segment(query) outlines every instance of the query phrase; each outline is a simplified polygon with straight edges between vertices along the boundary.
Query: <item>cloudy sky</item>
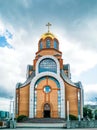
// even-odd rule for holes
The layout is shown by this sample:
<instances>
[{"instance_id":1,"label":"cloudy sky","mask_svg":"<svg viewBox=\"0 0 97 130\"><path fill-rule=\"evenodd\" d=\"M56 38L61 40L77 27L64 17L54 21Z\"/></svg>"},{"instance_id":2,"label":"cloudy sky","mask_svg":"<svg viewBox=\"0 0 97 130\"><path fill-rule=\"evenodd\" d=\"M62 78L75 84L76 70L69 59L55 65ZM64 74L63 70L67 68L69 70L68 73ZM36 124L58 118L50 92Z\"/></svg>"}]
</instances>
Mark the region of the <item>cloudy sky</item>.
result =
<instances>
[{"instance_id":1,"label":"cloudy sky","mask_svg":"<svg viewBox=\"0 0 97 130\"><path fill-rule=\"evenodd\" d=\"M93 102L95 103L97 95L97 0L11 0L13 1L7 0L0 0L0 110L9 110L9 101L10 97L14 96L16 83L19 82L23 83L26 79L26 68L28 64L33 64L33 60L35 56L35 52L37 51L38 47L38 41L41 35L47 31L46 23L50 22L52 25L50 30L58 39L60 43L60 49L63 54L64 64L70 63L71 69L72 81L76 82L81 80L84 88L85 96L85 103L89 103Z\"/></svg>"}]
</instances>

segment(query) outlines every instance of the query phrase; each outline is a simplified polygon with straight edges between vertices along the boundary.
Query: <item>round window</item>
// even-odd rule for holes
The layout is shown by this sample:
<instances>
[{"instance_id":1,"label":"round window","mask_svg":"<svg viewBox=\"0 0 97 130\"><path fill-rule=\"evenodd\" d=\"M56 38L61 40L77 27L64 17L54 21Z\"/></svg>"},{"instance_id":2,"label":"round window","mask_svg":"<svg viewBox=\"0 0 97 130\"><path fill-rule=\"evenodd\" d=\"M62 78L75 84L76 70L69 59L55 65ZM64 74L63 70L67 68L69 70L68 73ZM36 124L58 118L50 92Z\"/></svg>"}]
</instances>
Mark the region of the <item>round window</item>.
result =
<instances>
[{"instance_id":1,"label":"round window","mask_svg":"<svg viewBox=\"0 0 97 130\"><path fill-rule=\"evenodd\" d=\"M44 92L47 93L48 93L52 90L51 89L49 86L45 86L44 88Z\"/></svg>"}]
</instances>

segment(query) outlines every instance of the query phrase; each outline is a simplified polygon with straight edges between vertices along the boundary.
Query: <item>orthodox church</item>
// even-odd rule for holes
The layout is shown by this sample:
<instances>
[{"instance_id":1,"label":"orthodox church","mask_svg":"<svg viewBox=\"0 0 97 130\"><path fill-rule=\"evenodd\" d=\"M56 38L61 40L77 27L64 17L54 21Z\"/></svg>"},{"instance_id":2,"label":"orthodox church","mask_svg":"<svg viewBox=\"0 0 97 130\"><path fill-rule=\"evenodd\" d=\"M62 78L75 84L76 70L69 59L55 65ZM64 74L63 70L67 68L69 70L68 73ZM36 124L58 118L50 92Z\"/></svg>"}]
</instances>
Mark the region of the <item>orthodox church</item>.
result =
<instances>
[{"instance_id":1,"label":"orthodox church","mask_svg":"<svg viewBox=\"0 0 97 130\"><path fill-rule=\"evenodd\" d=\"M56 36L49 31L49 27L52 25L49 23L47 24L48 28L48 32L42 35L38 43L38 50L36 53L35 59L33 60L33 64L27 66L26 81L23 83L17 83L16 88L16 118L20 115L25 115L29 117L30 118L64 118L66 119L68 115L72 115L76 116L80 118L83 118L83 88L81 82L79 82L75 83L71 81L70 65L68 64L63 64L62 53L59 49L59 42Z\"/></svg>"}]
</instances>

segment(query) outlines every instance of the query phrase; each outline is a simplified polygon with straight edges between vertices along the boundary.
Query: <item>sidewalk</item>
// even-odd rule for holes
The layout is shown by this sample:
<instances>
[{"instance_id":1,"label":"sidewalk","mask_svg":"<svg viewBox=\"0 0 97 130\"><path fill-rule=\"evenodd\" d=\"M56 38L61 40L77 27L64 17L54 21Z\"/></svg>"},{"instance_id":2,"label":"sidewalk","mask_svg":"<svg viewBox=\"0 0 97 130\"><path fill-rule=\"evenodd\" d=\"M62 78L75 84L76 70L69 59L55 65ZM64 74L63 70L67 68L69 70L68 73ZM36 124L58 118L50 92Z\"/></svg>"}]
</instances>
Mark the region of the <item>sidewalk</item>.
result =
<instances>
[{"instance_id":1,"label":"sidewalk","mask_svg":"<svg viewBox=\"0 0 97 130\"><path fill-rule=\"evenodd\" d=\"M45 130L58 130L56 129L60 130L63 130L63 129L64 128L56 128L58 129L54 128L17 128L15 129L3 129L6 130L40 130L38 129ZM64 129L64 130L97 130L97 128L91 128L89 129L90 128L85 129L87 128L83 129L84 128L80 129L81 128L77 129Z\"/></svg>"}]
</instances>

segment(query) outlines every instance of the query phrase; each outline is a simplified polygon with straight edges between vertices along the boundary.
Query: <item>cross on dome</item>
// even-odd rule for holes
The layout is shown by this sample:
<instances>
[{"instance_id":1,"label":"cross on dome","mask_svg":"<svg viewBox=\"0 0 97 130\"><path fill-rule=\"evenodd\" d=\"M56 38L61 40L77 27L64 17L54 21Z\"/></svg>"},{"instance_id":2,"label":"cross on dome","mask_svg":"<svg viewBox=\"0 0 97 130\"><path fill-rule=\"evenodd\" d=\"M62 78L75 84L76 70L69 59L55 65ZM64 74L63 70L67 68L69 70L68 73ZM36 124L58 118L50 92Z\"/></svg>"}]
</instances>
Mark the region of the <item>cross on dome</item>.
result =
<instances>
[{"instance_id":1,"label":"cross on dome","mask_svg":"<svg viewBox=\"0 0 97 130\"><path fill-rule=\"evenodd\" d=\"M50 32L49 28L51 28L49 27L53 25L52 24L48 22L49 23L45 25L48 26L48 34Z\"/></svg>"}]
</instances>

